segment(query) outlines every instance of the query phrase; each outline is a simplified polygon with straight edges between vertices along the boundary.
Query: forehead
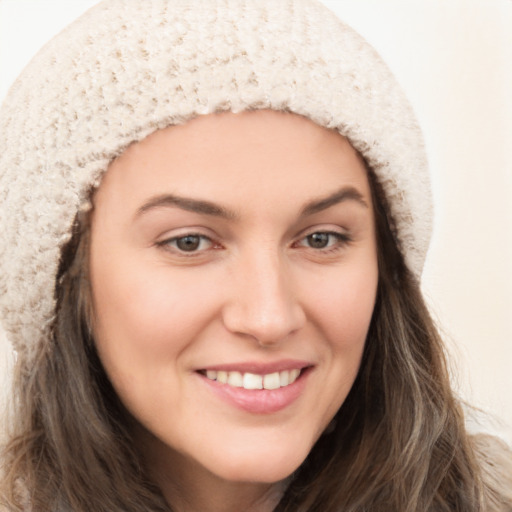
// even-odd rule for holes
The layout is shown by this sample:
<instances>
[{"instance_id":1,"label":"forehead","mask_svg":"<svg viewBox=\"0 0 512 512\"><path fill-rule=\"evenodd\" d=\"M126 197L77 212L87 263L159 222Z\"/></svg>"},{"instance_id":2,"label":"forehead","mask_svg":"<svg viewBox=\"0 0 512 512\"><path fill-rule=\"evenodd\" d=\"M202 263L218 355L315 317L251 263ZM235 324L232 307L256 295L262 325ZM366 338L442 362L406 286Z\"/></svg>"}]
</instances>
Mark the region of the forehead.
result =
<instances>
[{"instance_id":1,"label":"forehead","mask_svg":"<svg viewBox=\"0 0 512 512\"><path fill-rule=\"evenodd\" d=\"M342 186L353 186L370 202L370 192L364 161L345 138L336 132L317 125L308 119L294 114L264 110L237 114L226 113L201 116L183 125L174 126L155 132L144 140L131 146L111 164L96 194L95 202L114 200L126 202L139 202L150 196L167 193L195 197L232 204L235 209L253 205L262 208L265 204L282 205L285 198L295 198L298 202L325 195Z\"/></svg>"}]
</instances>

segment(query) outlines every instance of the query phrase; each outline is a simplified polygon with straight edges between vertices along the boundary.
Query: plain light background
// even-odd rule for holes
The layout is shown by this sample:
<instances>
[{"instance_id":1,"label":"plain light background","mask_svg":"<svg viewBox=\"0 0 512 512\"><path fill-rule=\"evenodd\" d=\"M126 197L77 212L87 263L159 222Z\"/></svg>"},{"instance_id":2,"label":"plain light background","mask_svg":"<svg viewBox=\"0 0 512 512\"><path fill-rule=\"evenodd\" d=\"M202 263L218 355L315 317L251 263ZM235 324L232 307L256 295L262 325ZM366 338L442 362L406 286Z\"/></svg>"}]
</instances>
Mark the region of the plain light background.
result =
<instances>
[{"instance_id":1,"label":"plain light background","mask_svg":"<svg viewBox=\"0 0 512 512\"><path fill-rule=\"evenodd\" d=\"M433 313L442 327L451 356L454 385L462 397L512 426L512 87L512 0L322 0L376 47L394 72L411 100L424 130L433 181L435 206L435 231L423 278L423 288ZM97 0L0 0L0 101L23 67L44 43L85 10L95 4ZM0 332L0 389L7 393L12 356L8 343ZM484 428L501 434L512 442L511 430L498 421L486 421Z\"/></svg>"}]
</instances>

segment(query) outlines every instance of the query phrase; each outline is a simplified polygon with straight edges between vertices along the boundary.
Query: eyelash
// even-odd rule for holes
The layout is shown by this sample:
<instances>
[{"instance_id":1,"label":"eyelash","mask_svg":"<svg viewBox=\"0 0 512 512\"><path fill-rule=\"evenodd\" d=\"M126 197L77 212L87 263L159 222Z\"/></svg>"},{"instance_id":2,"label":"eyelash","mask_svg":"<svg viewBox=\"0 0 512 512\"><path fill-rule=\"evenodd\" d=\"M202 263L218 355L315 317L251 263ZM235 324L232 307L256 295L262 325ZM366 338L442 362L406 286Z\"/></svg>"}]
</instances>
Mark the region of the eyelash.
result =
<instances>
[{"instance_id":1,"label":"eyelash","mask_svg":"<svg viewBox=\"0 0 512 512\"><path fill-rule=\"evenodd\" d=\"M213 248L221 247L213 241L210 237L197 233L186 233L186 234L157 242L157 246L174 252L182 257L196 257ZM294 243L291 247L305 247L319 253L329 253L338 251L344 247L352 241L351 235L345 233L341 233L334 231L326 231L318 230L307 234ZM324 247L313 247L306 245L308 240L311 242L314 236L327 236L327 245ZM197 242L197 246L188 251L178 246L181 241L186 241L186 239L195 239L191 242ZM206 242L210 245L206 248L201 246Z\"/></svg>"},{"instance_id":2,"label":"eyelash","mask_svg":"<svg viewBox=\"0 0 512 512\"><path fill-rule=\"evenodd\" d=\"M301 238L295 245L304 246L313 250L325 253L334 252L341 249L351 242L352 240L351 236L346 233L341 233L334 231L326 231L318 230L310 233ZM327 237L327 245L324 247L316 247L306 246L302 243L309 239L311 242L311 237L318 236L318 235Z\"/></svg>"},{"instance_id":3,"label":"eyelash","mask_svg":"<svg viewBox=\"0 0 512 512\"><path fill-rule=\"evenodd\" d=\"M215 245L211 238L207 236L197 233L186 233L186 234L164 240L156 243L157 246L175 252L181 256L187 257L196 256L211 248ZM183 241L187 239L198 239L199 249L197 247L190 251L181 248L177 245L181 241ZM203 242L207 242L211 245L206 248L201 248L199 247L205 243Z\"/></svg>"}]
</instances>

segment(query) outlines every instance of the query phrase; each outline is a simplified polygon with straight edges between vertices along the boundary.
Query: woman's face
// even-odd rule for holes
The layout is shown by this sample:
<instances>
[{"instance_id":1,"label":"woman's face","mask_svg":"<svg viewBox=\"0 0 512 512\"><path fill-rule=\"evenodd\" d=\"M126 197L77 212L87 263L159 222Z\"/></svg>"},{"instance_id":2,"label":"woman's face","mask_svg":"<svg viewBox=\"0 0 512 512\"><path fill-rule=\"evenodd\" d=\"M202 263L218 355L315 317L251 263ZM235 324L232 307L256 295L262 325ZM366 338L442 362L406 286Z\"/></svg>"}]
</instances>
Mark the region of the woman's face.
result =
<instances>
[{"instance_id":1,"label":"woman's face","mask_svg":"<svg viewBox=\"0 0 512 512\"><path fill-rule=\"evenodd\" d=\"M187 477L206 473L230 482L276 482L290 475L303 461L345 399L357 374L375 301L378 276L372 199L363 162L345 138L297 115L260 111L248 113L205 116L155 133L129 149L111 165L94 198L90 265L94 314L94 333L99 355L112 384L136 423L136 435L149 462L168 472L179 471Z\"/></svg>"}]
</instances>

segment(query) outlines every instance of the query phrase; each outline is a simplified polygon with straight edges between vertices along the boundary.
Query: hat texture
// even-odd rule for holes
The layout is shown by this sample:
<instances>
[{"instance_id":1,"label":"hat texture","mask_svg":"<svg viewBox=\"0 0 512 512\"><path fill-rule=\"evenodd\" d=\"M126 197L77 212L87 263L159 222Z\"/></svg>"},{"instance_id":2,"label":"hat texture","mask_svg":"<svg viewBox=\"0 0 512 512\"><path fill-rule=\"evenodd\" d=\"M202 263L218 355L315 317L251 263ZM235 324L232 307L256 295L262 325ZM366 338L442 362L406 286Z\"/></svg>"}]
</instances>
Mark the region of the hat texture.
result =
<instances>
[{"instance_id":1,"label":"hat texture","mask_svg":"<svg viewBox=\"0 0 512 512\"><path fill-rule=\"evenodd\" d=\"M396 231L397 240L410 269L419 277L430 238L431 226L431 195L422 135L410 106L395 79L372 47L316 0L106 0L95 6L48 43L34 58L14 84L0 110L0 318L15 349L29 360L39 346L49 342L49 331L55 315L55 281L62 247L69 241L74 217L113 159L129 145L159 129L184 122L196 116L221 111L239 112L250 109L272 109L298 113L325 127L337 130L362 154L384 189Z\"/></svg>"}]
</instances>

